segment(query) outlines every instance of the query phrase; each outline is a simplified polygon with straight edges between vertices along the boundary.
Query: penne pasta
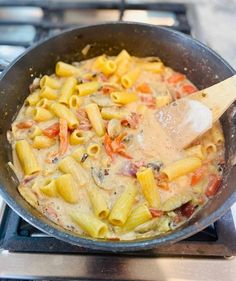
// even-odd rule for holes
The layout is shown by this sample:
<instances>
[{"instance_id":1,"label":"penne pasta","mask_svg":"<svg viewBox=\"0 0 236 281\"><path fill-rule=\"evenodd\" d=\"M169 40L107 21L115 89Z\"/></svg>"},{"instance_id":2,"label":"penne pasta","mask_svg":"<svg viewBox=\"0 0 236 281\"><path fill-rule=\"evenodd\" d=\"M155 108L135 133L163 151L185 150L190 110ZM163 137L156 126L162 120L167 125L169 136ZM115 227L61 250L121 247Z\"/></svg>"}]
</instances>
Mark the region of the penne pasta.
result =
<instances>
[{"instance_id":1,"label":"penne pasta","mask_svg":"<svg viewBox=\"0 0 236 281\"><path fill-rule=\"evenodd\" d=\"M81 70L74 66L70 64L68 64L60 61L58 62L57 62L55 70L56 74L57 75L61 77L65 77L74 76L74 75L76 76L80 76L81 74Z\"/></svg>"},{"instance_id":2,"label":"penne pasta","mask_svg":"<svg viewBox=\"0 0 236 281\"><path fill-rule=\"evenodd\" d=\"M108 217L109 213L110 212L105 199L104 198L100 190L95 186L88 188L88 192L91 204L92 204L94 214L99 218L101 219L105 219Z\"/></svg>"},{"instance_id":3,"label":"penne pasta","mask_svg":"<svg viewBox=\"0 0 236 281\"><path fill-rule=\"evenodd\" d=\"M31 175L35 173L40 171L41 169L37 161L31 148L29 144L26 140L20 140L18 141L17 141L15 146L16 152L17 155L22 168L25 175Z\"/></svg>"},{"instance_id":4,"label":"penne pasta","mask_svg":"<svg viewBox=\"0 0 236 281\"><path fill-rule=\"evenodd\" d=\"M101 148L99 144L97 143L92 143L88 144L86 151L89 156L92 157L97 157L101 150Z\"/></svg>"},{"instance_id":5,"label":"penne pasta","mask_svg":"<svg viewBox=\"0 0 236 281\"><path fill-rule=\"evenodd\" d=\"M70 156L67 156L60 161L58 167L63 173L70 174L72 175L76 183L78 183L78 185L82 187L83 186L88 182L88 176L86 172L83 168L79 163L75 161L75 159Z\"/></svg>"},{"instance_id":6,"label":"penne pasta","mask_svg":"<svg viewBox=\"0 0 236 281\"><path fill-rule=\"evenodd\" d=\"M83 131L78 130L74 130L70 136L69 139L70 144L72 145L76 145L81 144L85 142L85 137L83 135Z\"/></svg>"},{"instance_id":7,"label":"penne pasta","mask_svg":"<svg viewBox=\"0 0 236 281\"><path fill-rule=\"evenodd\" d=\"M186 149L185 150L185 154L188 156L193 156L198 158L202 160L205 158L203 151L202 145L197 145L190 147Z\"/></svg>"},{"instance_id":8,"label":"penne pasta","mask_svg":"<svg viewBox=\"0 0 236 281\"><path fill-rule=\"evenodd\" d=\"M33 139L37 136L40 136L42 134L42 130L37 126L34 126L33 129L32 133L28 136L32 139Z\"/></svg>"},{"instance_id":9,"label":"penne pasta","mask_svg":"<svg viewBox=\"0 0 236 281\"><path fill-rule=\"evenodd\" d=\"M97 105L98 104L92 103L90 104L88 104L85 108L86 111L89 119L93 128L98 136L103 136L105 133L105 128L100 111Z\"/></svg>"},{"instance_id":10,"label":"penne pasta","mask_svg":"<svg viewBox=\"0 0 236 281\"><path fill-rule=\"evenodd\" d=\"M38 90L36 91L31 94L26 98L26 102L31 106L33 106L37 104L37 103L40 99L40 91Z\"/></svg>"},{"instance_id":11,"label":"penne pasta","mask_svg":"<svg viewBox=\"0 0 236 281\"><path fill-rule=\"evenodd\" d=\"M51 88L47 86L45 86L41 89L40 93L40 97L43 98L45 98L49 100L53 100L57 99L58 95L56 90Z\"/></svg>"},{"instance_id":12,"label":"penne pasta","mask_svg":"<svg viewBox=\"0 0 236 281\"><path fill-rule=\"evenodd\" d=\"M161 205L160 210L165 211L165 212L174 210L178 208L184 204L188 202L192 199L192 197L189 193L185 192L186 193L181 192L183 193L176 194L169 198Z\"/></svg>"},{"instance_id":13,"label":"penne pasta","mask_svg":"<svg viewBox=\"0 0 236 281\"><path fill-rule=\"evenodd\" d=\"M85 149L85 147L83 146L81 146L74 151L73 152L71 155L78 163L81 163L81 161L86 152Z\"/></svg>"},{"instance_id":14,"label":"penne pasta","mask_svg":"<svg viewBox=\"0 0 236 281\"><path fill-rule=\"evenodd\" d=\"M116 103L124 105L130 103L137 101L138 98L136 94L135 93L121 92L112 92L111 95L110 94L112 100Z\"/></svg>"},{"instance_id":15,"label":"penne pasta","mask_svg":"<svg viewBox=\"0 0 236 281\"><path fill-rule=\"evenodd\" d=\"M108 230L108 228L106 224L101 221L93 215L76 211L77 212L70 213L70 215L73 221L79 225L83 230L84 232L92 237L97 238L104 238Z\"/></svg>"},{"instance_id":16,"label":"penne pasta","mask_svg":"<svg viewBox=\"0 0 236 281\"><path fill-rule=\"evenodd\" d=\"M64 105L56 102L51 105L51 109L55 114L57 117L62 118L66 120L70 129L76 129L79 124L79 122L75 115Z\"/></svg>"},{"instance_id":17,"label":"penne pasta","mask_svg":"<svg viewBox=\"0 0 236 281\"><path fill-rule=\"evenodd\" d=\"M121 77L121 83L124 88L129 88L133 86L133 85L136 81L137 80L140 73L140 69L138 68L136 68L128 72Z\"/></svg>"},{"instance_id":18,"label":"penne pasta","mask_svg":"<svg viewBox=\"0 0 236 281\"><path fill-rule=\"evenodd\" d=\"M72 95L69 99L69 100L68 104L70 109L78 110L82 103L82 102L81 98L76 95Z\"/></svg>"},{"instance_id":19,"label":"penne pasta","mask_svg":"<svg viewBox=\"0 0 236 281\"><path fill-rule=\"evenodd\" d=\"M118 63L118 65L123 61L129 61L131 58L130 54L125 50L123 50L116 56L115 61L117 65Z\"/></svg>"},{"instance_id":20,"label":"penne pasta","mask_svg":"<svg viewBox=\"0 0 236 281\"><path fill-rule=\"evenodd\" d=\"M204 134L202 144L203 142L203 147L204 151L206 154L215 153L217 150L216 144L214 142L212 136L210 132L208 132Z\"/></svg>"},{"instance_id":21,"label":"penne pasta","mask_svg":"<svg viewBox=\"0 0 236 281\"><path fill-rule=\"evenodd\" d=\"M93 82L88 82L80 84L76 86L76 90L78 91L78 95L80 96L84 96L92 94L96 92L97 92L100 87L101 86L99 82L95 81L91 81Z\"/></svg>"},{"instance_id":22,"label":"penne pasta","mask_svg":"<svg viewBox=\"0 0 236 281\"><path fill-rule=\"evenodd\" d=\"M157 96L156 99L156 104L158 108L162 107L168 104L172 101L171 97L168 95L164 95L160 96Z\"/></svg>"},{"instance_id":23,"label":"penne pasta","mask_svg":"<svg viewBox=\"0 0 236 281\"><path fill-rule=\"evenodd\" d=\"M164 66L162 62L149 62L145 63L142 63L141 65L142 69L148 71L156 73L162 73L164 69Z\"/></svg>"},{"instance_id":24,"label":"penne pasta","mask_svg":"<svg viewBox=\"0 0 236 281\"><path fill-rule=\"evenodd\" d=\"M218 146L223 145L224 143L224 137L221 129L219 124L214 124L211 130L211 135L214 143Z\"/></svg>"},{"instance_id":25,"label":"penne pasta","mask_svg":"<svg viewBox=\"0 0 236 281\"><path fill-rule=\"evenodd\" d=\"M58 195L56 184L55 180L53 179L50 179L46 180L44 185L39 188L41 192L48 196L49 197L57 197Z\"/></svg>"},{"instance_id":26,"label":"penne pasta","mask_svg":"<svg viewBox=\"0 0 236 281\"><path fill-rule=\"evenodd\" d=\"M127 110L118 108L119 107L103 107L101 111L101 115L103 119L109 120L114 119L123 119L130 113Z\"/></svg>"},{"instance_id":27,"label":"penne pasta","mask_svg":"<svg viewBox=\"0 0 236 281\"><path fill-rule=\"evenodd\" d=\"M58 98L59 103L61 103L67 105L69 104L69 100L70 98L73 94L75 90L75 87L77 83L77 80L73 77L69 77L65 82L62 87L60 91L59 100Z\"/></svg>"},{"instance_id":28,"label":"penne pasta","mask_svg":"<svg viewBox=\"0 0 236 281\"><path fill-rule=\"evenodd\" d=\"M125 190L120 196L115 203L112 209L108 220L109 220L110 223L114 225L120 226L124 225L130 213L132 207L134 203L137 190L135 189L137 188L132 185L128 185Z\"/></svg>"},{"instance_id":29,"label":"penne pasta","mask_svg":"<svg viewBox=\"0 0 236 281\"><path fill-rule=\"evenodd\" d=\"M37 136L35 136L33 142L33 148L39 149L43 149L48 148L52 146L56 143L55 139L47 137L48 136L39 135Z\"/></svg>"},{"instance_id":30,"label":"penne pasta","mask_svg":"<svg viewBox=\"0 0 236 281\"><path fill-rule=\"evenodd\" d=\"M40 87L42 88L46 86L51 88L54 89L59 89L60 87L61 86L59 81L47 75L44 75L40 80Z\"/></svg>"},{"instance_id":31,"label":"penne pasta","mask_svg":"<svg viewBox=\"0 0 236 281\"><path fill-rule=\"evenodd\" d=\"M193 157L187 157L179 160L170 164L163 169L162 170L163 175L165 175L169 181L171 181L181 176L185 175L194 171L202 165L202 163L200 159L192 156Z\"/></svg>"},{"instance_id":32,"label":"penne pasta","mask_svg":"<svg viewBox=\"0 0 236 281\"><path fill-rule=\"evenodd\" d=\"M36 104L36 107L41 107L46 109L50 109L50 107L53 102L52 100L49 100L45 98L40 99Z\"/></svg>"},{"instance_id":33,"label":"penne pasta","mask_svg":"<svg viewBox=\"0 0 236 281\"><path fill-rule=\"evenodd\" d=\"M36 107L33 112L33 119L37 122L42 122L47 121L53 118L55 116L51 113L52 112L42 107Z\"/></svg>"},{"instance_id":34,"label":"penne pasta","mask_svg":"<svg viewBox=\"0 0 236 281\"><path fill-rule=\"evenodd\" d=\"M57 189L58 192L65 201L69 203L74 204L78 202L79 200L78 196L78 192L77 187L71 174L65 174L61 176L60 176L55 180Z\"/></svg>"},{"instance_id":35,"label":"penne pasta","mask_svg":"<svg viewBox=\"0 0 236 281\"><path fill-rule=\"evenodd\" d=\"M152 216L148 208L145 204L142 204L138 206L132 211L122 229L123 232L128 232L134 229L138 226L152 219Z\"/></svg>"},{"instance_id":36,"label":"penne pasta","mask_svg":"<svg viewBox=\"0 0 236 281\"><path fill-rule=\"evenodd\" d=\"M150 168L145 168L145 169L138 172L136 173L138 181L140 184L142 192L150 207L159 208L161 203L160 197L156 182L155 181L152 169Z\"/></svg>"}]
</instances>

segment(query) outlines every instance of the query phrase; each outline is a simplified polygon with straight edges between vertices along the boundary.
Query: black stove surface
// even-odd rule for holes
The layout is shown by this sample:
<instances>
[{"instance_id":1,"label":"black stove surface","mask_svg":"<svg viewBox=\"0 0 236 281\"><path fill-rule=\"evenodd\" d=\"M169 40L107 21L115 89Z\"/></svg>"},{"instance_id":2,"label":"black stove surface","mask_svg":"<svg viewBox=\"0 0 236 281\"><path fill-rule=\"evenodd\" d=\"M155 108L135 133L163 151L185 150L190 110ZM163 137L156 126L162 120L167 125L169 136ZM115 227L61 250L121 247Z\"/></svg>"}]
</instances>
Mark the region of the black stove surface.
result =
<instances>
[{"instance_id":1,"label":"black stove surface","mask_svg":"<svg viewBox=\"0 0 236 281\"><path fill-rule=\"evenodd\" d=\"M128 1L121 0L113 1L85 1L27 0L21 1L13 0L9 1L5 0L0 0L0 71L16 57L22 53L29 46L41 39L71 27L98 23L106 21L116 21L121 20L145 22L164 26L178 30L187 34L191 34L191 28L188 19L187 10L187 6L183 4L167 3L146 3L139 4ZM170 246L151 250L133 253L123 253L126 255L150 256L151 257L163 255L168 256L178 255L225 256L231 256L236 254L236 234L231 212L228 212L224 217L206 229L187 239ZM35 228L23 220L8 207L6 207L0 229L0 248L15 252L67 253L82 254L90 254L95 252L91 250L71 245L51 237ZM102 252L95 251L97 255Z\"/></svg>"}]
</instances>

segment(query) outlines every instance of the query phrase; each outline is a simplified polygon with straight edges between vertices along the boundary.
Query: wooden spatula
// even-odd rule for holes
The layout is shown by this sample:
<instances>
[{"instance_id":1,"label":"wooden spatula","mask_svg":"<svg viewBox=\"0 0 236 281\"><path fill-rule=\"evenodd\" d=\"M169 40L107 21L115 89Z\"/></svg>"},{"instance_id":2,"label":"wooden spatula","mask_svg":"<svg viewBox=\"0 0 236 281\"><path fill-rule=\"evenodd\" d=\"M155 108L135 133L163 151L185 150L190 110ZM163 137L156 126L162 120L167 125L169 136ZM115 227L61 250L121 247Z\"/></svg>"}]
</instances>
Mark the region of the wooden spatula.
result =
<instances>
[{"instance_id":1,"label":"wooden spatula","mask_svg":"<svg viewBox=\"0 0 236 281\"><path fill-rule=\"evenodd\" d=\"M191 142L211 128L213 123L221 117L221 116L236 99L236 75L235 75L221 82L210 87L192 94L185 98L180 99L163 108L157 112L156 116L158 121L165 132L171 139L176 148L181 149L187 147Z\"/></svg>"}]
</instances>

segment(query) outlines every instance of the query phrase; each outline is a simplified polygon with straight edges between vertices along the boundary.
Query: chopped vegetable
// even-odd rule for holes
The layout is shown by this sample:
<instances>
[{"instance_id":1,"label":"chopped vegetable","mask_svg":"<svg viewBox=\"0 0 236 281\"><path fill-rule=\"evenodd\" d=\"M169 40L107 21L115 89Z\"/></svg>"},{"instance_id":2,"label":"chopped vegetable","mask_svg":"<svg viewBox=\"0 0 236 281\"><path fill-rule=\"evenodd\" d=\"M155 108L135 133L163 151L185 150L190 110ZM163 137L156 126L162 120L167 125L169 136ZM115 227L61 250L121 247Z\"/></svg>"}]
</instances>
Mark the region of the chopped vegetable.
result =
<instances>
[{"instance_id":1,"label":"chopped vegetable","mask_svg":"<svg viewBox=\"0 0 236 281\"><path fill-rule=\"evenodd\" d=\"M66 152L68 148L68 125L65 119L61 118L59 120L59 137L60 141L59 152L60 155L64 155Z\"/></svg>"},{"instance_id":2,"label":"chopped vegetable","mask_svg":"<svg viewBox=\"0 0 236 281\"><path fill-rule=\"evenodd\" d=\"M209 176L209 180L208 185L206 191L206 196L210 197L215 195L217 192L220 186L222 181L222 177L218 176L220 175L214 174L210 174Z\"/></svg>"},{"instance_id":3,"label":"chopped vegetable","mask_svg":"<svg viewBox=\"0 0 236 281\"><path fill-rule=\"evenodd\" d=\"M59 133L60 129L58 121L57 123L55 123L50 126L42 131L42 133L46 136L50 138L52 138L56 137Z\"/></svg>"},{"instance_id":4,"label":"chopped vegetable","mask_svg":"<svg viewBox=\"0 0 236 281\"><path fill-rule=\"evenodd\" d=\"M184 75L180 73L177 72L175 73L169 78L167 80L168 83L175 84L180 82L184 80L185 79L185 75Z\"/></svg>"},{"instance_id":5,"label":"chopped vegetable","mask_svg":"<svg viewBox=\"0 0 236 281\"><path fill-rule=\"evenodd\" d=\"M163 215L163 211L160 211L154 208L149 208L149 210L153 218L157 217L161 217Z\"/></svg>"},{"instance_id":6,"label":"chopped vegetable","mask_svg":"<svg viewBox=\"0 0 236 281\"><path fill-rule=\"evenodd\" d=\"M193 186L199 183L203 178L205 174L206 170L207 169L203 166L204 167L201 167L194 172L191 178L191 186Z\"/></svg>"},{"instance_id":7,"label":"chopped vegetable","mask_svg":"<svg viewBox=\"0 0 236 281\"><path fill-rule=\"evenodd\" d=\"M113 155L112 142L108 134L106 132L104 139L104 144L105 150L108 156L110 156L110 157L112 160L114 156Z\"/></svg>"},{"instance_id":8,"label":"chopped vegetable","mask_svg":"<svg viewBox=\"0 0 236 281\"><path fill-rule=\"evenodd\" d=\"M137 88L137 90L143 93L147 94L151 94L152 91L150 87L147 83L143 82L145 83L140 84Z\"/></svg>"},{"instance_id":9,"label":"chopped vegetable","mask_svg":"<svg viewBox=\"0 0 236 281\"><path fill-rule=\"evenodd\" d=\"M27 129L32 127L35 123L33 120L29 120L27 121L21 122L16 124L16 127L19 129Z\"/></svg>"},{"instance_id":10,"label":"chopped vegetable","mask_svg":"<svg viewBox=\"0 0 236 281\"><path fill-rule=\"evenodd\" d=\"M194 86L190 84L185 84L187 85L183 85L181 89L181 91L185 93L186 94L191 94L197 91L197 88Z\"/></svg>"},{"instance_id":11,"label":"chopped vegetable","mask_svg":"<svg viewBox=\"0 0 236 281\"><path fill-rule=\"evenodd\" d=\"M182 215L188 218L191 217L195 210L195 206L190 202L188 202L184 204L180 207L181 216Z\"/></svg>"}]
</instances>

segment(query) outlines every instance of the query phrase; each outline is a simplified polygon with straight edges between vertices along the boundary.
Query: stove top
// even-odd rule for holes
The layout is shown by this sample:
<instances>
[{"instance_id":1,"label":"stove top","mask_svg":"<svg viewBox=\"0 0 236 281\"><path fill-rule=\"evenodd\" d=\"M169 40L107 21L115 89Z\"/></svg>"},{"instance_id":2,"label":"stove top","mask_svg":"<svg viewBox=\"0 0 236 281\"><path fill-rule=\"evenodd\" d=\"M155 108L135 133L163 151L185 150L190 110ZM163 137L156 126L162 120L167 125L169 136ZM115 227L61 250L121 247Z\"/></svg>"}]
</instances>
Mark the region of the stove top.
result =
<instances>
[{"instance_id":1,"label":"stove top","mask_svg":"<svg viewBox=\"0 0 236 281\"><path fill-rule=\"evenodd\" d=\"M123 253L118 255L95 251L71 245L51 237L35 228L23 220L8 207L0 209L0 222L2 220L0 228L0 277L35 279L71 279L79 277L84 280L90 279L137 280L178 280L174 277L179 276L179 280L223 280L226 265L222 266L222 272L207 279L217 267L216 257L227 257L236 255L236 232L231 211L215 223L199 233L185 240L169 246L163 246L156 249L138 252ZM16 57L22 53L28 47L39 40L51 35L56 34L69 27L100 23L106 21L116 21L121 20L136 21L160 25L175 29L202 40L195 10L193 5L171 3L151 1L130 1L126 0L108 1L81 1L77 0L71 1L51 0L13 0L9 1L0 0L0 72ZM209 260L204 262L198 259L196 264L190 262L189 257L214 257L209 265ZM203 279L198 279L200 273L195 265L200 265L205 275ZM185 257L180 264L174 257ZM165 277L160 271L160 267L170 278ZM196 272L196 279L192 276ZM235 276L227 280L234 280Z\"/></svg>"}]
</instances>

